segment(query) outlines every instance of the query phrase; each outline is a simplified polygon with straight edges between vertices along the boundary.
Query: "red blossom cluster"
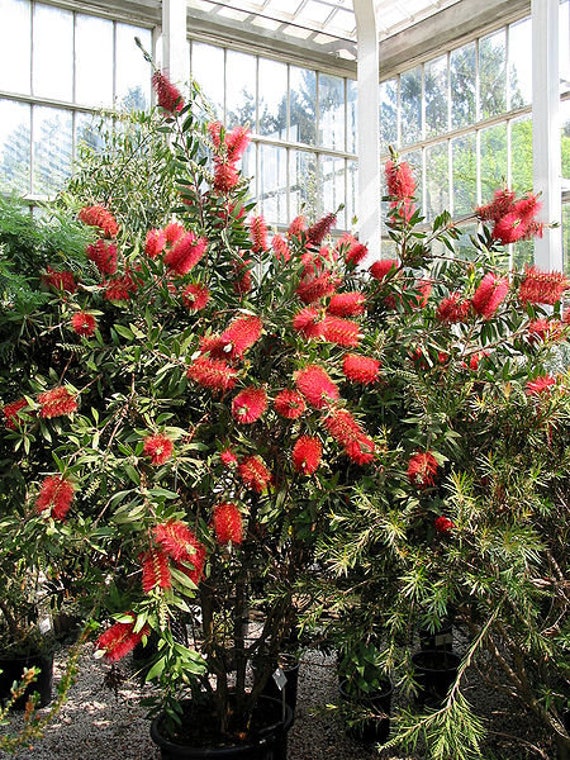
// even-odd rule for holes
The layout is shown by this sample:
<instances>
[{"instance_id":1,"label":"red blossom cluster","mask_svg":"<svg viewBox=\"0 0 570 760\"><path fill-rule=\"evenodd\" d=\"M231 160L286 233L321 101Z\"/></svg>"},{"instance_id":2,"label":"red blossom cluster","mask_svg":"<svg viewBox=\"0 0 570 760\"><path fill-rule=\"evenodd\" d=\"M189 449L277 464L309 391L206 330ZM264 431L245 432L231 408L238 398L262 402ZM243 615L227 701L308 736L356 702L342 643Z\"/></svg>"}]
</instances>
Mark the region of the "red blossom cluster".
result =
<instances>
[{"instance_id":1,"label":"red blossom cluster","mask_svg":"<svg viewBox=\"0 0 570 760\"><path fill-rule=\"evenodd\" d=\"M6 428L12 430L16 430L21 421L19 413L28 407L28 403L25 398L20 398L3 406L2 411L4 415Z\"/></svg>"},{"instance_id":2,"label":"red blossom cluster","mask_svg":"<svg viewBox=\"0 0 570 760\"><path fill-rule=\"evenodd\" d=\"M198 585L202 577L207 555L206 548L189 527L180 520L171 520L155 526L153 530L153 538L164 553L172 560L176 569L184 573L194 584Z\"/></svg>"},{"instance_id":3,"label":"red blossom cluster","mask_svg":"<svg viewBox=\"0 0 570 760\"><path fill-rule=\"evenodd\" d=\"M39 417L47 419L69 415L76 411L78 407L76 397L66 386L58 386L38 395L38 402L40 406L39 413Z\"/></svg>"},{"instance_id":4,"label":"red blossom cluster","mask_svg":"<svg viewBox=\"0 0 570 760\"><path fill-rule=\"evenodd\" d=\"M409 222L416 209L413 200L415 193L416 185L410 165L406 161L398 162L388 160L385 166L385 174L387 189L387 193L390 198L390 208L405 222Z\"/></svg>"},{"instance_id":5,"label":"red blossom cluster","mask_svg":"<svg viewBox=\"0 0 570 760\"><path fill-rule=\"evenodd\" d=\"M66 270L55 271L51 266L46 266L46 273L43 275L42 280L46 285L58 291L62 291L70 293L75 293L77 290L77 283L73 272Z\"/></svg>"},{"instance_id":6,"label":"red blossom cluster","mask_svg":"<svg viewBox=\"0 0 570 760\"><path fill-rule=\"evenodd\" d=\"M174 445L171 439L167 436L161 433L157 433L149 436L144 439L143 452L150 460L152 465L159 466L165 463L172 456L174 449Z\"/></svg>"},{"instance_id":7,"label":"red blossom cluster","mask_svg":"<svg viewBox=\"0 0 570 760\"><path fill-rule=\"evenodd\" d=\"M484 275L471 300L471 304L473 308L483 319L487 320L491 318L495 313L508 294L509 288L508 279L497 276L494 272L489 272Z\"/></svg>"},{"instance_id":8,"label":"red blossom cluster","mask_svg":"<svg viewBox=\"0 0 570 760\"><path fill-rule=\"evenodd\" d=\"M215 506L213 512L212 523L216 537L219 543L223 545L231 543L237 545L241 544L243 540L243 517L238 507L232 502L224 502Z\"/></svg>"},{"instance_id":9,"label":"red blossom cluster","mask_svg":"<svg viewBox=\"0 0 570 760\"><path fill-rule=\"evenodd\" d=\"M108 662L116 662L122 659L134 649L144 638L150 634L150 629L148 625L141 626L140 630L136 630L136 626L137 618L135 613L129 612L124 615L125 618L131 618L126 622L121 621L115 623L111 626L102 634L98 638L95 645L95 649L96 653L102 653Z\"/></svg>"},{"instance_id":10,"label":"red blossom cluster","mask_svg":"<svg viewBox=\"0 0 570 760\"><path fill-rule=\"evenodd\" d=\"M106 276L111 276L115 274L117 270L117 246L103 239L99 239L96 243L91 244L86 247L86 255L88 259L94 263L101 275Z\"/></svg>"},{"instance_id":11,"label":"red blossom cluster","mask_svg":"<svg viewBox=\"0 0 570 760\"><path fill-rule=\"evenodd\" d=\"M75 492L75 488L72 482L67 478L57 475L52 475L45 478L42 483L36 502L36 507L39 512L49 511L49 515L55 519L60 520L64 520L71 506Z\"/></svg>"},{"instance_id":12,"label":"red blossom cluster","mask_svg":"<svg viewBox=\"0 0 570 760\"><path fill-rule=\"evenodd\" d=\"M101 205L83 206L78 215L78 219L87 226L92 226L97 228L102 232L104 237L111 238L116 237L119 231L118 223L112 213L107 209Z\"/></svg>"},{"instance_id":13,"label":"red blossom cluster","mask_svg":"<svg viewBox=\"0 0 570 760\"><path fill-rule=\"evenodd\" d=\"M493 227L491 233L492 238L504 245L542 235L543 227L535 218L541 207L536 195L529 193L518 200L515 193L507 188L495 191L492 203L477 208L475 212L479 219L493 222Z\"/></svg>"},{"instance_id":14,"label":"red blossom cluster","mask_svg":"<svg viewBox=\"0 0 570 760\"><path fill-rule=\"evenodd\" d=\"M375 454L375 443L365 432L362 427L348 410L331 408L330 412L324 419L324 424L330 434L343 448L347 456L357 464L362 465L368 464L373 461Z\"/></svg>"},{"instance_id":15,"label":"red blossom cluster","mask_svg":"<svg viewBox=\"0 0 570 760\"><path fill-rule=\"evenodd\" d=\"M72 330L78 335L85 337L90 337L95 333L97 326L97 321L93 315L84 311L77 311L71 318L70 322Z\"/></svg>"},{"instance_id":16,"label":"red blossom cluster","mask_svg":"<svg viewBox=\"0 0 570 760\"><path fill-rule=\"evenodd\" d=\"M313 474L318 468L321 461L323 450L321 442L316 437L303 435L297 440L292 450L292 459L293 465L296 471L308 476Z\"/></svg>"},{"instance_id":17,"label":"red blossom cluster","mask_svg":"<svg viewBox=\"0 0 570 760\"><path fill-rule=\"evenodd\" d=\"M431 487L435 485L435 478L438 472L439 465L437 460L431 451L418 451L410 459L408 465L407 474L411 484L421 490Z\"/></svg>"},{"instance_id":18,"label":"red blossom cluster","mask_svg":"<svg viewBox=\"0 0 570 760\"><path fill-rule=\"evenodd\" d=\"M156 93L158 105L168 113L174 115L182 110L184 106L184 102L180 92L178 89L163 72L155 71L152 77L152 84Z\"/></svg>"},{"instance_id":19,"label":"red blossom cluster","mask_svg":"<svg viewBox=\"0 0 570 760\"><path fill-rule=\"evenodd\" d=\"M562 299L563 294L570 288L570 280L561 272L546 272L542 271L535 266L527 266L525 272L524 277L518 289L518 298L522 305L531 304L542 304L553 305Z\"/></svg>"},{"instance_id":20,"label":"red blossom cluster","mask_svg":"<svg viewBox=\"0 0 570 760\"><path fill-rule=\"evenodd\" d=\"M240 182L240 172L236 165L243 156L249 144L250 139L248 130L241 126L237 126L227 133L221 123L217 121L208 124L208 131L215 149L214 162L213 188L216 192L224 195L230 193Z\"/></svg>"}]
</instances>

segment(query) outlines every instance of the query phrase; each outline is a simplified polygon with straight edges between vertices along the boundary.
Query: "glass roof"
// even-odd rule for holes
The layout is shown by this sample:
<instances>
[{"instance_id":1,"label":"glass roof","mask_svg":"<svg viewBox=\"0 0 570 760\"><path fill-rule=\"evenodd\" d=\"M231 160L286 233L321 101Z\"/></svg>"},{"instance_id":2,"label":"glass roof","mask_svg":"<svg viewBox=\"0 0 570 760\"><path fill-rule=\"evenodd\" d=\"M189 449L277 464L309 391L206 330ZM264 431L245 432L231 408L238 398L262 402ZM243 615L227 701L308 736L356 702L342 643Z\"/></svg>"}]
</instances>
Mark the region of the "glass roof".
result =
<instances>
[{"instance_id":1,"label":"glass roof","mask_svg":"<svg viewBox=\"0 0 570 760\"><path fill-rule=\"evenodd\" d=\"M310 42L345 58L355 59L356 23L352 0L186 0L190 11L198 11L202 17L206 16L213 22L240 24L243 28L260 33L273 33L276 37L294 42ZM459 2L459 0L375 0L380 40L385 39Z\"/></svg>"}]
</instances>

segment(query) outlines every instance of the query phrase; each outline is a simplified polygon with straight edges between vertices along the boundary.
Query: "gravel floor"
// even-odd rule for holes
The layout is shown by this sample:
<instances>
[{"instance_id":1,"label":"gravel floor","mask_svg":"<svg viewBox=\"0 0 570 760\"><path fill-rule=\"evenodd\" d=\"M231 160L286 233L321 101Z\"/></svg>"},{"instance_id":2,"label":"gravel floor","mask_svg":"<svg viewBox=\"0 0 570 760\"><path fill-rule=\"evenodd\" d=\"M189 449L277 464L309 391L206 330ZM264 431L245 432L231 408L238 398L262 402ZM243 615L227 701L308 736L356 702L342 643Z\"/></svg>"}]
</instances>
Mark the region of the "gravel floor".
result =
<instances>
[{"instance_id":1,"label":"gravel floor","mask_svg":"<svg viewBox=\"0 0 570 760\"><path fill-rule=\"evenodd\" d=\"M21 751L14 757L21 760L158 760L159 755L149 737L149 724L139 703L141 689L128 667L123 666L124 679L118 690L117 698L104 681L110 667L90 657L91 647L87 646L80 662L80 677L71 692L69 700L46 732L45 736L32 747ZM333 712L325 707L337 699L337 679L333 658L310 652L303 658L299 680L298 704L295 723L289 735L289 760L364 760L375 757L385 760L422 760L422 755L406 756L385 749L379 754L373 749L366 749L346 737ZM525 715L518 712L515 706L503 703L497 695L485 693L480 683L474 682L465 691L472 704L484 704L491 732L484 751L484 760L557 760L556 752L541 735L538 727ZM65 649L56 657L55 680L59 678L65 654ZM16 715L11 721L14 728L22 718ZM1 759L12 757L0 752Z\"/></svg>"}]
</instances>

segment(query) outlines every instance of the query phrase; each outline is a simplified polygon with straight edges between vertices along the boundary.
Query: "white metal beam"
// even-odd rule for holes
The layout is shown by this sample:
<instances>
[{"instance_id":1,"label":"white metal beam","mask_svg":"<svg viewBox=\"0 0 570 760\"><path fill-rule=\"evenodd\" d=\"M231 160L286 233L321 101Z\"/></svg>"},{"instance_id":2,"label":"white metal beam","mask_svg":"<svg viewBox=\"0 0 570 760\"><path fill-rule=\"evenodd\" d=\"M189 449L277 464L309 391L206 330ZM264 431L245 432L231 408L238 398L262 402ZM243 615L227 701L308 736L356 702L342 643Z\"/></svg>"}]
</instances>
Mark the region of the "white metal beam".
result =
<instances>
[{"instance_id":1,"label":"white metal beam","mask_svg":"<svg viewBox=\"0 0 570 760\"><path fill-rule=\"evenodd\" d=\"M354 7L357 29L357 80L358 102L358 192L357 207L359 239L368 246L371 260L380 258L380 133L379 116L379 51L376 13L373 0L354 0Z\"/></svg>"},{"instance_id":2,"label":"white metal beam","mask_svg":"<svg viewBox=\"0 0 570 760\"><path fill-rule=\"evenodd\" d=\"M532 43L533 121L533 148L534 192L541 192L543 207L541 217L545 222L561 222L561 146L559 48L559 0L532 0L532 15L533 39ZM561 227L545 229L543 238L535 240L535 263L542 269L563 271L563 253Z\"/></svg>"},{"instance_id":3,"label":"white metal beam","mask_svg":"<svg viewBox=\"0 0 570 760\"><path fill-rule=\"evenodd\" d=\"M163 0L162 5L162 69L166 72L173 83L184 84L189 78L189 59L186 24L186 0Z\"/></svg>"}]
</instances>

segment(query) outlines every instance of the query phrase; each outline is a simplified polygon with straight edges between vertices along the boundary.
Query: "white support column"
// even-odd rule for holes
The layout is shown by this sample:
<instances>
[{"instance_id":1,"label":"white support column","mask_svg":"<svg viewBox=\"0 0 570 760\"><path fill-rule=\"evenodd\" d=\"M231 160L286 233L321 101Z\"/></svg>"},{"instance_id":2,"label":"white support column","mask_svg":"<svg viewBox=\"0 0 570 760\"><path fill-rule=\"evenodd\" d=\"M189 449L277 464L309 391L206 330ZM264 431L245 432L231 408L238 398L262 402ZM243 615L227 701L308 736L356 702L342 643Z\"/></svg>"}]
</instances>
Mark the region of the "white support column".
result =
<instances>
[{"instance_id":1,"label":"white support column","mask_svg":"<svg viewBox=\"0 0 570 760\"><path fill-rule=\"evenodd\" d=\"M354 9L357 26L357 80L358 102L358 165L359 181L357 209L358 217L359 239L368 246L370 252L369 259L374 260L380 258L380 167L379 82L379 50L376 14L373 0L354 0Z\"/></svg>"},{"instance_id":2,"label":"white support column","mask_svg":"<svg viewBox=\"0 0 570 760\"><path fill-rule=\"evenodd\" d=\"M186 83L189 78L189 61L186 22L186 13L187 7L186 0L162 0L162 68L173 83L180 85Z\"/></svg>"},{"instance_id":3,"label":"white support column","mask_svg":"<svg viewBox=\"0 0 570 760\"><path fill-rule=\"evenodd\" d=\"M532 113L533 137L534 192L541 192L542 208L541 219L546 222L561 222L561 131L559 111L560 106L559 39L559 0L532 0L532 61L533 109ZM563 271L563 253L561 227L545 229L543 239L535 239L535 262L540 269Z\"/></svg>"}]
</instances>

